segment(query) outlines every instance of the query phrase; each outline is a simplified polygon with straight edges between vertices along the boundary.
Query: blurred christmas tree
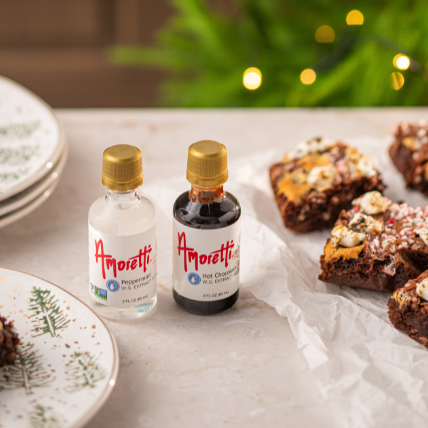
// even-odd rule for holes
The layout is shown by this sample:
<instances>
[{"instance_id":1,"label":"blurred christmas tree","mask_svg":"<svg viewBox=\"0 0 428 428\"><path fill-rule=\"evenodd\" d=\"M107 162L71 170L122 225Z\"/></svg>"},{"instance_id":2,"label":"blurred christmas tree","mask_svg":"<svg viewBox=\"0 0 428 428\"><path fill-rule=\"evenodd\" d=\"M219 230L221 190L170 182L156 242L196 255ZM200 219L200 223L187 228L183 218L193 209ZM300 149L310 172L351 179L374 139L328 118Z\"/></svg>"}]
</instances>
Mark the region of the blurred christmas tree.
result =
<instances>
[{"instance_id":1,"label":"blurred christmas tree","mask_svg":"<svg viewBox=\"0 0 428 428\"><path fill-rule=\"evenodd\" d=\"M428 2L424 0L357 0L229 0L231 13L216 11L207 0L170 0L177 10L177 14L158 35L158 42L155 48L116 46L109 52L114 61L126 64L140 64L165 69L168 73L168 80L162 87L162 103L166 106L191 107L248 107L349 106L397 106L428 105Z\"/></svg>"}]
</instances>

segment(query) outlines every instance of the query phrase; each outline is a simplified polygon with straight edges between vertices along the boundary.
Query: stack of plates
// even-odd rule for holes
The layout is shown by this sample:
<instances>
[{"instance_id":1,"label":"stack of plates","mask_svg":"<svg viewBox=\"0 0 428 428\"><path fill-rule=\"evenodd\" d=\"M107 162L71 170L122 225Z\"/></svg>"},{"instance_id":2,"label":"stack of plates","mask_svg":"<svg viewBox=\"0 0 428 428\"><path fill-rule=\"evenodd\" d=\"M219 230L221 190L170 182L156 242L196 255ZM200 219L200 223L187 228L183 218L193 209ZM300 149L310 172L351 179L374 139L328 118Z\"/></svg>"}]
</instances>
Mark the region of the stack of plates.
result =
<instances>
[{"instance_id":1,"label":"stack of plates","mask_svg":"<svg viewBox=\"0 0 428 428\"><path fill-rule=\"evenodd\" d=\"M51 108L33 93L9 79L0 76L0 227L3 227L25 216L41 205L51 194L55 188L66 163L68 152L67 146L62 129Z\"/></svg>"}]
</instances>

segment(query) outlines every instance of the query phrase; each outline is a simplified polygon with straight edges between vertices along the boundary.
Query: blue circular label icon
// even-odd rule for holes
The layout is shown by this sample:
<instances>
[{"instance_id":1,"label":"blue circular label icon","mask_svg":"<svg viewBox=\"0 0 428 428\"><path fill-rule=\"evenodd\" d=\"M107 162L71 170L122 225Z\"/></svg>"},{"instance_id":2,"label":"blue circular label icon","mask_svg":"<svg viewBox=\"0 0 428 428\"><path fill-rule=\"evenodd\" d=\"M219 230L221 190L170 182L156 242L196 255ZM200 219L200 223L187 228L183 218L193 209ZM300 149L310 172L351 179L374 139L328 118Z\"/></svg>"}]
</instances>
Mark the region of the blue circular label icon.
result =
<instances>
[{"instance_id":1,"label":"blue circular label icon","mask_svg":"<svg viewBox=\"0 0 428 428\"><path fill-rule=\"evenodd\" d=\"M107 287L109 291L113 292L117 292L119 290L120 286L118 282L119 281L113 280L108 280L106 284Z\"/></svg>"},{"instance_id":2,"label":"blue circular label icon","mask_svg":"<svg viewBox=\"0 0 428 428\"><path fill-rule=\"evenodd\" d=\"M198 285L201 281L201 277L196 273L189 273L188 277L188 281L193 285Z\"/></svg>"}]
</instances>

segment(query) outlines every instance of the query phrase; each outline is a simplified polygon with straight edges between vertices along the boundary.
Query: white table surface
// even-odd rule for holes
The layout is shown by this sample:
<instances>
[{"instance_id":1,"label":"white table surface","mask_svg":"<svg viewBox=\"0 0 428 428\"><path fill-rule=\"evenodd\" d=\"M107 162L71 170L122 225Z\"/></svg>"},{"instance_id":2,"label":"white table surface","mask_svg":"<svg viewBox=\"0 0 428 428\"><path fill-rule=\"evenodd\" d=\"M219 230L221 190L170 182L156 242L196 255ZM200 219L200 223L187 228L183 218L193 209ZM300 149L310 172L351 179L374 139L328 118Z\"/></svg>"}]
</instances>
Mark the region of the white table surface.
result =
<instances>
[{"instance_id":1,"label":"white table surface","mask_svg":"<svg viewBox=\"0 0 428 428\"><path fill-rule=\"evenodd\" d=\"M148 320L126 323L106 321L117 340L121 359L118 379L111 397L87 427L93 428L128 427L270 427L340 427L326 403L321 396L285 318L279 317L275 311L242 288L238 302L231 310L214 317L201 317L186 313L175 304L169 291L160 284L158 290L159 301L157 313ZM284 152L299 140L317 136L345 139L365 135L384 137L398 121L428 118L428 109L354 109L242 110L57 110L58 116L63 124L70 147L69 160L57 189L47 202L27 217L0 231L0 266L35 274L62 287L88 303L87 212L92 202L104 192L101 182L101 166L102 152L106 147L121 143L131 144L141 148L143 155L145 184L159 178L185 174L187 148L191 143L203 139L218 140L227 146L230 160L270 148L277 148Z\"/></svg>"}]
</instances>

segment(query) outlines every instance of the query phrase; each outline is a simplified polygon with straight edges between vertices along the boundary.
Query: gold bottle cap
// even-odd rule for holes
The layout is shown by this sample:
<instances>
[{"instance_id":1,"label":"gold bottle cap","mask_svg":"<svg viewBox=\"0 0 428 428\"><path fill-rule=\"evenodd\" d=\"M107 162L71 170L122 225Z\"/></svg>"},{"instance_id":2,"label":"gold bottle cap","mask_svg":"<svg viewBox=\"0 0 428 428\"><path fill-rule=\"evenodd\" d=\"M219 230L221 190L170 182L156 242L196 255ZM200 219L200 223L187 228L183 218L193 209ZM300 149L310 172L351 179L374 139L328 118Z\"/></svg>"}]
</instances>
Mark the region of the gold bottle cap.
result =
<instances>
[{"instance_id":1,"label":"gold bottle cap","mask_svg":"<svg viewBox=\"0 0 428 428\"><path fill-rule=\"evenodd\" d=\"M103 186L111 190L118 191L123 191L132 190L142 185L143 181L142 162L142 155L140 150L133 146L122 144L107 148L103 154L102 177L102 182Z\"/></svg>"},{"instance_id":2,"label":"gold bottle cap","mask_svg":"<svg viewBox=\"0 0 428 428\"><path fill-rule=\"evenodd\" d=\"M187 180L194 185L205 187L213 187L224 183L228 180L227 157L227 149L223 144L210 140L205 140L194 143L190 146L188 151L187 174Z\"/></svg>"}]
</instances>

